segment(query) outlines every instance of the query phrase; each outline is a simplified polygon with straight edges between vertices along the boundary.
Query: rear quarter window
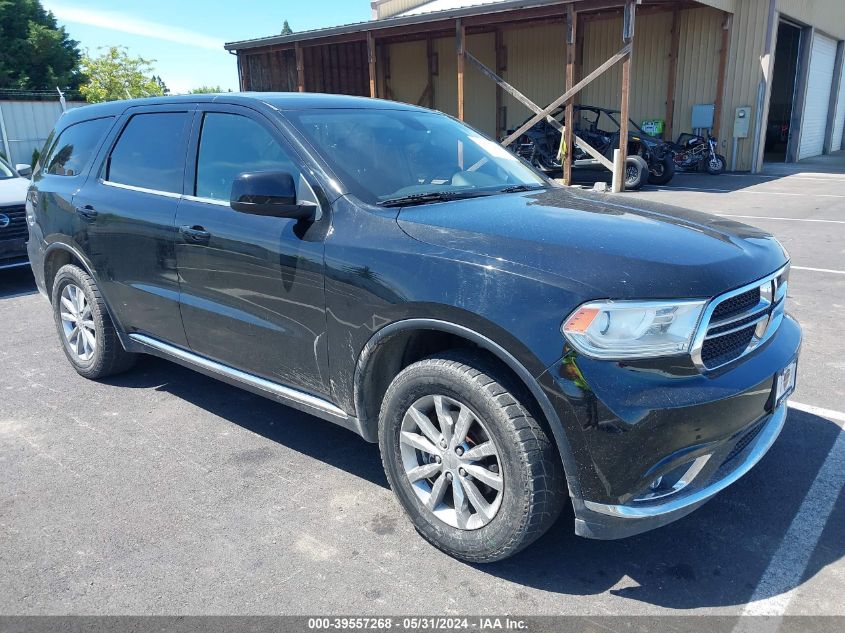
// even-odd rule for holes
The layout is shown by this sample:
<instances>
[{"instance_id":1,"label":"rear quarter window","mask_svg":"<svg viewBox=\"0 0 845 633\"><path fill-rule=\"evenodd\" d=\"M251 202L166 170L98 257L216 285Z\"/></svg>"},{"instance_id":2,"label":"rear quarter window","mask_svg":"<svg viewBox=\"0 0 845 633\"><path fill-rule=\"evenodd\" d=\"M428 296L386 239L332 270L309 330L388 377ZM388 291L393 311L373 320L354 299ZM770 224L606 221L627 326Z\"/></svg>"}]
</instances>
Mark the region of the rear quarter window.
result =
<instances>
[{"instance_id":1,"label":"rear quarter window","mask_svg":"<svg viewBox=\"0 0 845 633\"><path fill-rule=\"evenodd\" d=\"M110 182L164 192L181 194L186 150L185 146L189 130L190 114L186 112L137 113L127 123L112 151L107 164L106 180Z\"/></svg>"},{"instance_id":2,"label":"rear quarter window","mask_svg":"<svg viewBox=\"0 0 845 633\"><path fill-rule=\"evenodd\" d=\"M50 148L46 156L41 159L42 170L44 174L67 176L76 176L83 172L106 133L113 123L113 116L80 122L72 125L63 130Z\"/></svg>"}]
</instances>

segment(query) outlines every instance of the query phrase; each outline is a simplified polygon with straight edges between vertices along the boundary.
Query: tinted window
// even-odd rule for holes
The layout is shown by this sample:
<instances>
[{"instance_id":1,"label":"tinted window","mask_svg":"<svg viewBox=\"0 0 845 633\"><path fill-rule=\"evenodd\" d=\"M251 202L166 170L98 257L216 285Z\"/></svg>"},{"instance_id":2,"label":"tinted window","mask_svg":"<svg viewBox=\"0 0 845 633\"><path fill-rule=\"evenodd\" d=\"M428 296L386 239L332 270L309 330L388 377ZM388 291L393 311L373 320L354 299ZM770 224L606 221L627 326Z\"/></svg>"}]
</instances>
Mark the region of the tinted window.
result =
<instances>
[{"instance_id":1,"label":"tinted window","mask_svg":"<svg viewBox=\"0 0 845 633\"><path fill-rule=\"evenodd\" d=\"M85 168L104 135L114 120L110 117L91 120L75 124L67 128L61 133L45 159L41 160L44 172L49 174L71 176L78 175Z\"/></svg>"},{"instance_id":2,"label":"tinted window","mask_svg":"<svg viewBox=\"0 0 845 633\"><path fill-rule=\"evenodd\" d=\"M134 115L123 131L110 156L106 180L112 182L165 192L180 193L182 189L185 150L184 146L188 128L189 113L151 113Z\"/></svg>"},{"instance_id":3,"label":"tinted window","mask_svg":"<svg viewBox=\"0 0 845 633\"><path fill-rule=\"evenodd\" d=\"M299 171L283 148L267 129L252 119L237 115L222 113L207 113L204 117L198 153L195 195L199 197L223 200L229 200L233 180L239 173L257 171L287 171L298 181Z\"/></svg>"}]
</instances>

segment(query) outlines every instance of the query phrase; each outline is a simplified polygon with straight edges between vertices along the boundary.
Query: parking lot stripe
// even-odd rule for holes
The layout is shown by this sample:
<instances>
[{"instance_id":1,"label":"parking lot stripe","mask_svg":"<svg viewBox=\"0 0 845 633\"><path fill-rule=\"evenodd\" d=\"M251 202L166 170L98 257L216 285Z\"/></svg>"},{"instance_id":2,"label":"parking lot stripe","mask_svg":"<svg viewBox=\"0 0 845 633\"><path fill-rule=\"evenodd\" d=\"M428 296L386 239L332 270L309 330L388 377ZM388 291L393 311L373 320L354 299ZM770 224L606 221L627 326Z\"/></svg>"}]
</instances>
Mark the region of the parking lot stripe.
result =
<instances>
[{"instance_id":1,"label":"parking lot stripe","mask_svg":"<svg viewBox=\"0 0 845 633\"><path fill-rule=\"evenodd\" d=\"M784 615L795 589L801 580L812 553L820 537L835 503L845 483L845 433L840 432L794 518L781 543L763 574L751 599L743 611L743 615Z\"/></svg>"},{"instance_id":2,"label":"parking lot stripe","mask_svg":"<svg viewBox=\"0 0 845 633\"><path fill-rule=\"evenodd\" d=\"M826 223L845 224L845 220L810 219L800 218L791 218L771 216L742 215L736 214L716 213L712 215L716 215L722 217L749 218L755 219L772 220L792 221L805 222Z\"/></svg>"},{"instance_id":3,"label":"parking lot stripe","mask_svg":"<svg viewBox=\"0 0 845 633\"><path fill-rule=\"evenodd\" d=\"M845 412L841 412L811 405L790 401L789 402L789 407L801 411L829 419L830 420L845 424Z\"/></svg>"},{"instance_id":4,"label":"parking lot stripe","mask_svg":"<svg viewBox=\"0 0 845 633\"><path fill-rule=\"evenodd\" d=\"M795 591L802 579L812 554L821 536L840 493L845 485L845 431L840 431L781 542L760 579L752 596L741 614L746 615L781 616L785 614ZM790 403L796 409L809 406Z\"/></svg>"},{"instance_id":5,"label":"parking lot stripe","mask_svg":"<svg viewBox=\"0 0 845 633\"><path fill-rule=\"evenodd\" d=\"M839 270L820 268L797 266L791 266L791 270L803 270L808 271L829 273L836 274L845 274L845 271Z\"/></svg>"},{"instance_id":6,"label":"parking lot stripe","mask_svg":"<svg viewBox=\"0 0 845 633\"><path fill-rule=\"evenodd\" d=\"M679 190L701 192L728 193L766 195L789 196L804 197L802 198L813 197L840 198L845 198L845 194L830 194L800 193L788 192L777 190L773 191L751 190L736 189L738 190L692 187L684 187L674 186L672 187L660 188L659 191L666 191Z\"/></svg>"}]
</instances>

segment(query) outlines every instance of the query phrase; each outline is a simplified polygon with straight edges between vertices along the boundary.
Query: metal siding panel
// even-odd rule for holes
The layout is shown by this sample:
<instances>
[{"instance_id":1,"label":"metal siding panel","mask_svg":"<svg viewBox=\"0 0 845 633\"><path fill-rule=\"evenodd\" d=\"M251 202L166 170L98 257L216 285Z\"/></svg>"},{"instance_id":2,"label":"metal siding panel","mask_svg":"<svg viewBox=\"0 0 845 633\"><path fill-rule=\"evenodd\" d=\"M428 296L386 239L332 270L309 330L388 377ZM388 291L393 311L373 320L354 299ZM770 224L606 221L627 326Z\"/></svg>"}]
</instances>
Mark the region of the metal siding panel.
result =
<instances>
[{"instance_id":1,"label":"metal siding panel","mask_svg":"<svg viewBox=\"0 0 845 633\"><path fill-rule=\"evenodd\" d=\"M777 10L786 16L815 27L828 35L841 39L845 39L845 3L841 0L777 0Z\"/></svg>"},{"instance_id":2,"label":"metal siding panel","mask_svg":"<svg viewBox=\"0 0 845 633\"><path fill-rule=\"evenodd\" d=\"M622 17L608 19L586 20L583 24L583 48L582 67L579 78L583 78L617 52L622 46ZM578 100L582 104L616 109L620 108L621 64L616 64L606 72L583 89ZM635 65L637 53L635 49L634 55ZM635 34L635 48L638 40ZM635 84L632 91L637 91Z\"/></svg>"},{"instance_id":3,"label":"metal siding panel","mask_svg":"<svg viewBox=\"0 0 845 633\"><path fill-rule=\"evenodd\" d=\"M435 97L435 108L453 116L457 116L457 75L456 44L454 36L449 38L439 38L434 41L434 49L438 57L438 74L434 77Z\"/></svg>"},{"instance_id":4,"label":"metal siding panel","mask_svg":"<svg viewBox=\"0 0 845 633\"><path fill-rule=\"evenodd\" d=\"M696 104L711 104L715 102L718 73L722 17L719 11L707 7L681 11L680 30L680 42L677 73L673 130L678 134L692 131L691 122L692 107Z\"/></svg>"},{"instance_id":5,"label":"metal siding panel","mask_svg":"<svg viewBox=\"0 0 845 633\"><path fill-rule=\"evenodd\" d=\"M562 23L516 29L508 29L503 32L503 40L507 53L507 69L504 73L504 78L526 96L543 108L563 93L565 89L565 31ZM534 113L506 93L502 103L507 109L506 123L508 129L514 128Z\"/></svg>"},{"instance_id":6,"label":"metal siding panel","mask_svg":"<svg viewBox=\"0 0 845 633\"><path fill-rule=\"evenodd\" d=\"M754 127L757 116L757 98L759 82L762 78L761 59L765 43L769 0L743 0L737 4L731 32L729 62L727 67L721 126L723 139L720 139L720 149L731 165L732 151L731 142L735 109L741 106L752 106L751 132L748 138L738 140L737 148L736 169L740 171L749 171L752 166L752 155L754 143Z\"/></svg>"},{"instance_id":7,"label":"metal siding panel","mask_svg":"<svg viewBox=\"0 0 845 633\"><path fill-rule=\"evenodd\" d=\"M836 49L836 40L814 33L807 88L802 124L800 144L798 159L806 158L822 154L827 126L829 103L834 72Z\"/></svg>"},{"instance_id":8,"label":"metal siding panel","mask_svg":"<svg viewBox=\"0 0 845 633\"><path fill-rule=\"evenodd\" d=\"M465 121L491 137L495 136L495 122L496 84L484 75L471 63L467 63L465 67ZM467 49L486 66L495 71L495 37L493 33L471 35L467 36Z\"/></svg>"},{"instance_id":9,"label":"metal siding panel","mask_svg":"<svg viewBox=\"0 0 845 633\"><path fill-rule=\"evenodd\" d=\"M10 150L10 163L30 163L33 150L41 151L43 145L62 113L61 104L57 101L0 101L0 105L2 109ZM68 102L67 109L78 107L84 103Z\"/></svg>"},{"instance_id":10,"label":"metal siding panel","mask_svg":"<svg viewBox=\"0 0 845 633\"><path fill-rule=\"evenodd\" d=\"M413 104L417 104L428 83L426 51L426 41L421 41L392 44L389 46L390 68L390 84L394 100Z\"/></svg>"}]
</instances>

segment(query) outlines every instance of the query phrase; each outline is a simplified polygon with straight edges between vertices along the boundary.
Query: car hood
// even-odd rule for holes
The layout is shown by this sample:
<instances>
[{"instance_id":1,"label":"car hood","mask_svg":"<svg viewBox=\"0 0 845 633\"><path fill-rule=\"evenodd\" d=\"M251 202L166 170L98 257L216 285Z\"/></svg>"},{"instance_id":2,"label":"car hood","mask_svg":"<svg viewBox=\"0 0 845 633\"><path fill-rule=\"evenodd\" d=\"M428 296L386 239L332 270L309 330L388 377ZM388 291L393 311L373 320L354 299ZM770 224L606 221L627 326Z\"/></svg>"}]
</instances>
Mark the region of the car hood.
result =
<instances>
[{"instance_id":1,"label":"car hood","mask_svg":"<svg viewBox=\"0 0 845 633\"><path fill-rule=\"evenodd\" d=\"M4 179L0 180L0 206L21 205L25 203L27 191L29 184L29 180L22 178L15 177L15 178Z\"/></svg>"},{"instance_id":2,"label":"car hood","mask_svg":"<svg viewBox=\"0 0 845 633\"><path fill-rule=\"evenodd\" d=\"M769 233L731 220L661 204L564 187L520 194L507 194L404 208L398 213L398 224L408 235L420 241L526 266L591 287L595 298L620 298L711 297L764 276L784 265L788 259L779 243Z\"/></svg>"}]
</instances>

